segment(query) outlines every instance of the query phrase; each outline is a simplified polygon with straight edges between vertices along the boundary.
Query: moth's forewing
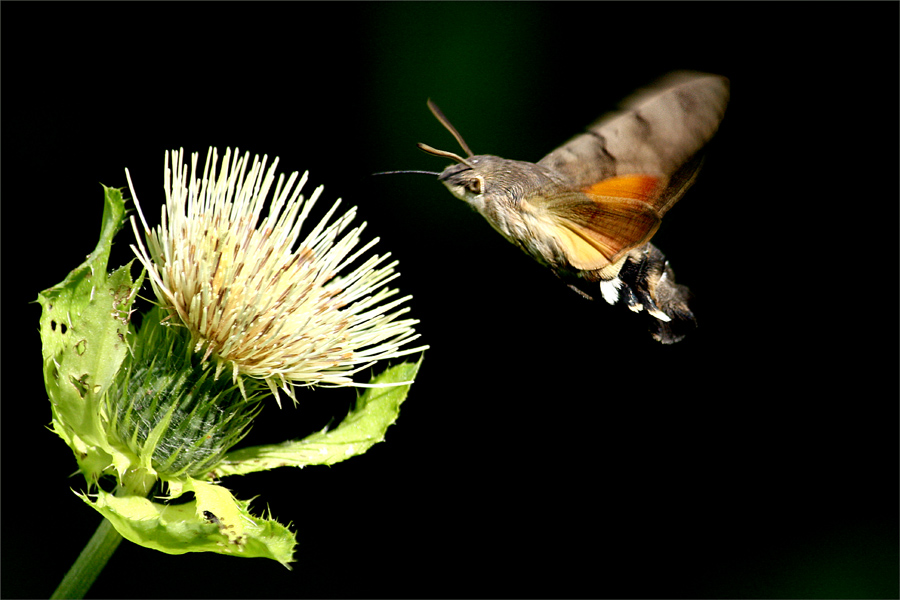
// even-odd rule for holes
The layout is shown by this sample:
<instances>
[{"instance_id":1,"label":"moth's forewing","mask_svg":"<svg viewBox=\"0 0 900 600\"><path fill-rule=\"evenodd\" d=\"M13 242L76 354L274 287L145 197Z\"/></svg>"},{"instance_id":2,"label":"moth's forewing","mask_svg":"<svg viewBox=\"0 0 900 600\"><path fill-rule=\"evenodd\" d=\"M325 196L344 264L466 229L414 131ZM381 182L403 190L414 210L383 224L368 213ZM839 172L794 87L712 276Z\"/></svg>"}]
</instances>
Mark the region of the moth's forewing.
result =
<instances>
[{"instance_id":1,"label":"moth's forewing","mask_svg":"<svg viewBox=\"0 0 900 600\"><path fill-rule=\"evenodd\" d=\"M715 133L724 114L729 95L728 80L721 76L683 72L670 75L652 87L642 90L623 102L622 109L604 116L587 130L537 162L561 174L577 189L583 189L610 177L635 174L671 176L697 153Z\"/></svg>"},{"instance_id":2,"label":"moth's forewing","mask_svg":"<svg viewBox=\"0 0 900 600\"><path fill-rule=\"evenodd\" d=\"M692 184L701 161L696 155L714 134L723 116L728 99L728 80L720 76L683 72L670 75L651 88L640 91L624 102L622 110L609 114L588 129L542 159L538 164L556 173L569 189L557 198L536 198L535 203L547 214L547 233L555 234L572 265L581 270L601 269L617 261L629 250L648 242L659 226L659 220Z\"/></svg>"}]
</instances>

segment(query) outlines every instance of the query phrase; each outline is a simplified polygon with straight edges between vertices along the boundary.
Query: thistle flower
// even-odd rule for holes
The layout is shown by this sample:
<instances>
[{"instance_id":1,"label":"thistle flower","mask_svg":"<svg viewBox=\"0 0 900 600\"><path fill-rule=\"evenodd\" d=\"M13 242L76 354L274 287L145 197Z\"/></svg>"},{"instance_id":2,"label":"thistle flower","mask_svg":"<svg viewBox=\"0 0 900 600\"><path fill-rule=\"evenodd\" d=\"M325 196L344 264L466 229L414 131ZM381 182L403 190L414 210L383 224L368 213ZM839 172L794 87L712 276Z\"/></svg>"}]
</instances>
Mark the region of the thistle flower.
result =
<instances>
[{"instance_id":1,"label":"thistle flower","mask_svg":"<svg viewBox=\"0 0 900 600\"><path fill-rule=\"evenodd\" d=\"M141 243L135 218L130 219L139 243L134 252L147 271L157 297L175 321L190 330L194 351L216 362L216 377L226 368L240 386L240 374L265 381L275 395L277 386L295 400L294 387L318 384L362 386L351 376L383 359L408 355L424 348L402 348L418 337L412 328L418 321L398 318L409 310L400 307L410 296L384 302L398 293L384 286L396 277L395 262L385 264L390 255L362 257L378 241L378 237L358 248L365 223L346 232L356 213L355 206L332 222L340 204L339 199L301 241L301 230L322 191L321 185L308 200L299 194L308 177L293 173L287 181L279 175L268 214L261 219L265 202L275 180L277 157L266 172L267 157L241 158L227 149L221 168L217 173L218 153L210 148L201 178L197 175L197 154L192 154L190 179L180 151L167 154L165 169L166 202L159 227L150 230L128 173L128 180L150 251Z\"/></svg>"},{"instance_id":2,"label":"thistle flower","mask_svg":"<svg viewBox=\"0 0 900 600\"><path fill-rule=\"evenodd\" d=\"M158 305L142 316L139 329L132 324L133 303L146 275L131 279L131 264L106 272L113 239L126 220L121 191L105 187L103 225L96 250L60 283L40 293L44 381L52 408L52 428L72 449L89 490L78 495L106 518L88 547L105 549L82 553L56 594L72 598L72 585L85 592L85 572L95 576L122 536L142 546L173 554L204 551L251 557L269 557L289 566L296 541L292 532L270 516L253 515L248 505L217 484L220 478L288 466L331 465L363 453L381 440L396 417L420 365L406 362L389 368L365 384L352 377L378 360L412 354L426 347L409 348L417 321L401 317L409 310L388 283L398 276L388 256L365 256L378 239L360 245L364 223L350 230L355 208L335 219L340 201L304 237L300 232L323 188L318 188L308 200L299 194L307 176L274 177L277 158L266 171L267 158L250 160L227 151L220 171L217 153L211 149L200 178L194 153L189 177L181 151L167 155L165 177L166 201L160 225L152 232L134 194L147 244L142 243L135 218L130 219L138 241L134 250L157 296ZM294 441L231 450L249 429L265 395L282 390L295 400L295 387L319 384L366 387L347 416L336 426ZM113 492L98 484L102 477L116 480ZM275 187L267 215L261 216L273 183Z\"/></svg>"}]
</instances>

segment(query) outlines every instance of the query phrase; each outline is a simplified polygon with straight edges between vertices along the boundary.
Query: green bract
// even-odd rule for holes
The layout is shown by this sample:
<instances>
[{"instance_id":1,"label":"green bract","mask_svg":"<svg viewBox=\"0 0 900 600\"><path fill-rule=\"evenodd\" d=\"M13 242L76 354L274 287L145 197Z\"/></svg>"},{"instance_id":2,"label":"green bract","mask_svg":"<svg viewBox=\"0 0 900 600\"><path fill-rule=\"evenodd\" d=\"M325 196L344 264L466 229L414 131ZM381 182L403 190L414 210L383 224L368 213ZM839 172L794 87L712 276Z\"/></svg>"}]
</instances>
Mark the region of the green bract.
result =
<instances>
[{"instance_id":1,"label":"green bract","mask_svg":"<svg viewBox=\"0 0 900 600\"><path fill-rule=\"evenodd\" d=\"M190 351L190 335L184 328L163 325L164 312L155 307L145 315L138 333L131 345L132 349L107 397L108 430L111 437L118 441L118 446L126 448L144 470L158 474L164 480L178 479L184 476L201 476L209 472L248 431L252 421L261 408L262 386L258 381L248 381L243 390L228 377L215 378L214 366Z\"/></svg>"},{"instance_id":2,"label":"green bract","mask_svg":"<svg viewBox=\"0 0 900 600\"><path fill-rule=\"evenodd\" d=\"M136 282L132 281L129 264L107 275L107 264L113 237L124 223L124 203L119 190L104 187L105 199L101 236L96 248L84 263L71 272L63 282L39 294L38 301L43 308L40 323L42 346L44 381L52 406L52 428L72 448L82 472L90 484L94 484L105 470L113 467L120 478L132 467L131 460L110 444L105 428L105 416L102 411L103 400L128 352L127 338L134 333L130 323L130 311L136 292L143 280L143 273Z\"/></svg>"},{"instance_id":3,"label":"green bract","mask_svg":"<svg viewBox=\"0 0 900 600\"><path fill-rule=\"evenodd\" d=\"M172 505L155 502L140 496L118 496L100 490L93 501L85 494L79 494L83 500L107 518L124 538L143 546L171 554L183 554L189 552L207 551L246 557L273 558L289 568L296 542L292 532L275 520L253 516L248 509L249 503L235 499L227 489L214 484L188 478L182 483L170 483L170 499L179 498L183 493L194 492L195 500L182 504Z\"/></svg>"},{"instance_id":4,"label":"green bract","mask_svg":"<svg viewBox=\"0 0 900 600\"><path fill-rule=\"evenodd\" d=\"M395 420L420 365L402 363L375 377L349 414L335 429L321 431L297 441L231 450L248 430L268 389L262 381L246 378L237 383L230 376L216 377L215 368L192 352L190 334L183 328L165 323L162 311L155 307L142 316L139 331L131 324L132 306L145 274L132 281L130 263L108 274L107 263L113 238L124 222L124 201L119 190L106 188L101 238L94 252L61 283L40 293L44 381L52 406L52 429L69 445L87 482L89 491L77 495L111 522L120 535L142 546L172 554L205 551L249 557L267 557L289 566L296 542L292 531L272 518L251 515L248 505L214 482L220 478L283 466L330 465L362 453L384 438L386 430ZM114 494L97 485L102 476L115 480ZM163 481L166 497L147 497L158 481Z\"/></svg>"}]
</instances>

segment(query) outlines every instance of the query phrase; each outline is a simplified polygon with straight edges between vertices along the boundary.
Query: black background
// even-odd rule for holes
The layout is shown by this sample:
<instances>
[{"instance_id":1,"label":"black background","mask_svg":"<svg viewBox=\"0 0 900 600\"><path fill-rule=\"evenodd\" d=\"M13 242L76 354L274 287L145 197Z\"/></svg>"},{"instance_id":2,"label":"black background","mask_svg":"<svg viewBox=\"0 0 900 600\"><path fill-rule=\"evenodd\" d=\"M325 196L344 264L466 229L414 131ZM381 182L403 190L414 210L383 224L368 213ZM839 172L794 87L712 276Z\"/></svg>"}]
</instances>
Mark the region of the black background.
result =
<instances>
[{"instance_id":1,"label":"black background","mask_svg":"<svg viewBox=\"0 0 900 600\"><path fill-rule=\"evenodd\" d=\"M53 433L41 378L37 292L62 280L94 247L99 233L103 184L124 187L126 166L154 224L161 198L164 150L180 147L204 156L210 144L280 157L282 172L310 170L309 188L325 183L325 199L345 198L400 263L400 280L430 351L388 442L344 464L226 479L235 494L293 524L299 540L293 572L271 561L204 554L169 556L123 542L91 591L91 597L589 596L606 597L898 597L897 324L898 7L897 3L499 4L126 4L3 5L2 78L3 353L2 596L48 597L101 520L69 490L82 488L71 453ZM476 151L535 162L635 89L676 68L726 74L732 81L732 102L697 184L667 217L655 241L696 296L700 328L693 338L671 348L654 344L631 313L581 299L496 234L481 218L427 176L368 177L375 170L442 169L447 162L416 150L416 142L459 151L424 105L433 97ZM319 428L324 413L345 411L353 390L322 390L301 395L301 407L264 410L250 443L278 442ZM113 267L130 259L126 229L113 252Z\"/></svg>"}]
</instances>

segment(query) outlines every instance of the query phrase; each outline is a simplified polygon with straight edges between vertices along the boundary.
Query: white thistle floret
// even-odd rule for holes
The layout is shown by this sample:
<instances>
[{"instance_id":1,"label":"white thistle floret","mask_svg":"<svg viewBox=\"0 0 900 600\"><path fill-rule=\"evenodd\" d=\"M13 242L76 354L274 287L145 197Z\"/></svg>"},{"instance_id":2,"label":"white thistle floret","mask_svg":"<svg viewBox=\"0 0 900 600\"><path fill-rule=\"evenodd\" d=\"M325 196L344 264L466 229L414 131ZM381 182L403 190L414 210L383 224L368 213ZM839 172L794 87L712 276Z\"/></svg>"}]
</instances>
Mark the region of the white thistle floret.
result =
<instances>
[{"instance_id":1,"label":"white thistle floret","mask_svg":"<svg viewBox=\"0 0 900 600\"><path fill-rule=\"evenodd\" d=\"M417 320L397 318L409 310L401 306L410 296L390 300L398 291L384 286L399 275L394 271L397 261L385 264L390 254L363 257L379 238L357 248L365 223L345 232L356 213L355 206L333 221L340 199L299 243L302 226L323 189L320 185L307 200L300 193L309 173L293 173L286 182L280 173L267 216L259 220L276 173L277 157L266 172L267 156L255 157L247 173L250 155L226 150L221 170L217 174L218 152L210 147L201 179L197 177L197 153L192 154L189 180L182 150L170 152L174 176L166 153L165 176L166 201L158 228L150 230L126 168L126 173L150 252L142 243L134 216L131 220L138 246L131 247L146 269L159 302L191 332L194 351L216 361L216 376L229 367L233 378L240 383L239 375L265 380L274 394L278 386L294 399L293 387L318 384L365 386L352 380L353 375L378 361L422 351L425 347L401 348L420 336L413 331ZM341 271L359 262L349 273L340 275Z\"/></svg>"}]
</instances>

